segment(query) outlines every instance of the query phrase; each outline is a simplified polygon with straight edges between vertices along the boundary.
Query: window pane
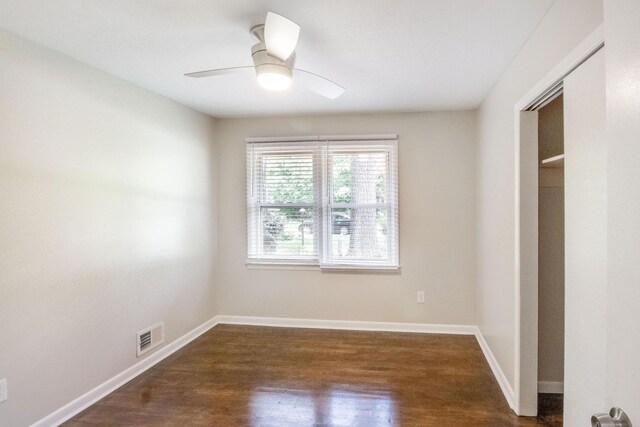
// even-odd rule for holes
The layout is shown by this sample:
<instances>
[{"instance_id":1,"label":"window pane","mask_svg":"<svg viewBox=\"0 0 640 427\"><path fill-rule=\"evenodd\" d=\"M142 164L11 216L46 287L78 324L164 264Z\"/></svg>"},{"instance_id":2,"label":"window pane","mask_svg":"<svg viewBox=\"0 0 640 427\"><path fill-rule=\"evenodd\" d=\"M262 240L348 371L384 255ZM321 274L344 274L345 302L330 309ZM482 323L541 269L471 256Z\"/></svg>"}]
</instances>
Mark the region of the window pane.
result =
<instances>
[{"instance_id":1,"label":"window pane","mask_svg":"<svg viewBox=\"0 0 640 427\"><path fill-rule=\"evenodd\" d=\"M276 258L306 258L317 253L315 249L315 238L317 234L311 208L290 207L284 208L274 208L262 207L260 211L262 224L262 249L265 256Z\"/></svg>"},{"instance_id":2,"label":"window pane","mask_svg":"<svg viewBox=\"0 0 640 427\"><path fill-rule=\"evenodd\" d=\"M388 225L386 209L366 208L332 208L330 223L331 232L331 258L335 260L347 259L370 260L380 261L388 258Z\"/></svg>"},{"instance_id":3,"label":"window pane","mask_svg":"<svg viewBox=\"0 0 640 427\"><path fill-rule=\"evenodd\" d=\"M313 158L311 154L280 154L276 155L263 155L262 162L264 173L262 177L263 181L261 186L264 190L262 201L265 203L300 204L313 202Z\"/></svg>"},{"instance_id":4,"label":"window pane","mask_svg":"<svg viewBox=\"0 0 640 427\"><path fill-rule=\"evenodd\" d=\"M352 152L336 152L331 154L330 162L332 181L332 203L385 203L388 198L387 193L387 168L388 153L379 151L358 153Z\"/></svg>"}]
</instances>

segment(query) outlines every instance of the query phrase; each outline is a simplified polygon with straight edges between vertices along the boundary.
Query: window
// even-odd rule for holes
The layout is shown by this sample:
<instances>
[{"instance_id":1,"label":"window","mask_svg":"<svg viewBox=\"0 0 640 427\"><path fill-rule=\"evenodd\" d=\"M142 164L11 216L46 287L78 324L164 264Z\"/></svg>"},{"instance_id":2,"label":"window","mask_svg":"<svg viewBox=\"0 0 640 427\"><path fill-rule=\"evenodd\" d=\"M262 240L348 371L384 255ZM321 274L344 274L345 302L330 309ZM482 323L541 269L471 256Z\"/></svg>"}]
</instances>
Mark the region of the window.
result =
<instances>
[{"instance_id":1,"label":"window","mask_svg":"<svg viewBox=\"0 0 640 427\"><path fill-rule=\"evenodd\" d=\"M247 207L248 261L259 263L309 264L332 268L398 268L397 138L391 137L358 139L313 137L298 141L249 140L246 147L247 161Z\"/></svg>"}]
</instances>

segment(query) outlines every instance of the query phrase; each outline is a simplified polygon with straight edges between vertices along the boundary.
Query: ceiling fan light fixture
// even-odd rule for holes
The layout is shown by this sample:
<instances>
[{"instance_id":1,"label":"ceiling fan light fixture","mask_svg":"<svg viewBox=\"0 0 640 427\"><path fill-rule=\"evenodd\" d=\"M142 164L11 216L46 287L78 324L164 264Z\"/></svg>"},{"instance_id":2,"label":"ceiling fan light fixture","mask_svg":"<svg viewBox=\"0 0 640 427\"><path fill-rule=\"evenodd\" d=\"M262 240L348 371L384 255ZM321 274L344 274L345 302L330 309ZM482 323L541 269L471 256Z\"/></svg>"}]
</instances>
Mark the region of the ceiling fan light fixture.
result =
<instances>
[{"instance_id":1,"label":"ceiling fan light fixture","mask_svg":"<svg viewBox=\"0 0 640 427\"><path fill-rule=\"evenodd\" d=\"M277 91L287 90L291 85L292 79L292 70L286 67L276 65L266 64L256 68L257 79L260 86L268 90Z\"/></svg>"},{"instance_id":2,"label":"ceiling fan light fixture","mask_svg":"<svg viewBox=\"0 0 640 427\"><path fill-rule=\"evenodd\" d=\"M268 12L265 24L254 25L249 31L257 42L251 48L251 55L253 66L246 66L212 69L184 74L187 76L196 78L214 76L246 71L253 68L259 85L263 88L273 91L283 91L291 87L293 74L297 72L296 86L300 85L320 95L330 99L334 99L342 95L345 91L343 87L328 79L311 72L295 68L296 58L295 48L297 43L300 29L299 25L280 15Z\"/></svg>"}]
</instances>

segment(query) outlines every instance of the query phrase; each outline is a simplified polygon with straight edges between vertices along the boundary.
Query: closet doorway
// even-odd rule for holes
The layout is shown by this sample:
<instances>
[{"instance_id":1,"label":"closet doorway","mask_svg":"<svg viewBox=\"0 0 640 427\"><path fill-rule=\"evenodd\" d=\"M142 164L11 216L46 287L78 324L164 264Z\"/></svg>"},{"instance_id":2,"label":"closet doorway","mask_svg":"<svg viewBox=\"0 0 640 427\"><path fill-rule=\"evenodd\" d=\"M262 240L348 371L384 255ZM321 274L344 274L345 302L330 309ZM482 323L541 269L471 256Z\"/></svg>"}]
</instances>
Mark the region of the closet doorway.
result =
<instances>
[{"instance_id":1,"label":"closet doorway","mask_svg":"<svg viewBox=\"0 0 640 427\"><path fill-rule=\"evenodd\" d=\"M583 420L589 420L594 408L605 407L606 311L600 308L606 299L606 139L604 40L602 30L598 29L546 79L534 88L516 106L516 300L514 408L518 415L535 416L538 411L538 392L563 392L563 421L570 425L581 425ZM563 134L562 144L548 134Z\"/></svg>"},{"instance_id":2,"label":"closet doorway","mask_svg":"<svg viewBox=\"0 0 640 427\"><path fill-rule=\"evenodd\" d=\"M564 363L564 344L565 264L564 187L564 114L563 97L561 93L538 110L538 157L539 161L538 180L538 398L538 411L542 414L561 419L563 399Z\"/></svg>"}]
</instances>

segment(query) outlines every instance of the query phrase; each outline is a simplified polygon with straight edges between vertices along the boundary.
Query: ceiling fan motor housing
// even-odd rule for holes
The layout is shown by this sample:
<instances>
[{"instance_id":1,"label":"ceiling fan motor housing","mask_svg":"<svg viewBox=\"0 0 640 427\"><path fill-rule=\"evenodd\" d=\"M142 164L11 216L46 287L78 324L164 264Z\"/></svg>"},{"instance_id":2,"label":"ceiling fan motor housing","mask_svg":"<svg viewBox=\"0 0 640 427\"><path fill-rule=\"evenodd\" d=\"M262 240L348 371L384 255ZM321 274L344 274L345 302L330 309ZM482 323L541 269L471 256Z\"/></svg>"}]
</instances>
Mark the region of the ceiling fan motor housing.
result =
<instances>
[{"instance_id":1,"label":"ceiling fan motor housing","mask_svg":"<svg viewBox=\"0 0 640 427\"><path fill-rule=\"evenodd\" d=\"M283 61L268 54L265 44L262 41L253 45L251 51L252 58L254 65L257 74L272 72L280 74L286 74L292 79L295 63L295 53L292 53L286 61Z\"/></svg>"}]
</instances>

